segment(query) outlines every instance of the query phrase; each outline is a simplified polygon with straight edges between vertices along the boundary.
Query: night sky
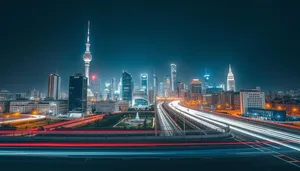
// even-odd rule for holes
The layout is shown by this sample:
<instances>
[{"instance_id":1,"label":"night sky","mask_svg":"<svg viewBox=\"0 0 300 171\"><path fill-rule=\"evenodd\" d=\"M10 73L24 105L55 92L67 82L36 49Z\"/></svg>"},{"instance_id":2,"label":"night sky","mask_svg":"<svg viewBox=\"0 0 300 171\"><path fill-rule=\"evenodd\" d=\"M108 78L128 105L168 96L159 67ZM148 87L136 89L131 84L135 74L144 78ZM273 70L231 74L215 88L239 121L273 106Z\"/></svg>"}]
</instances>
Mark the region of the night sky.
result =
<instances>
[{"instance_id":1,"label":"night sky","mask_svg":"<svg viewBox=\"0 0 300 171\"><path fill-rule=\"evenodd\" d=\"M165 0L155 1L138 0L134 1L126 0L96 1L92 2L84 1L80 3L76 1L26 1L22 2L12 1L1 2L0 17L1 21L0 34L0 55L1 59L0 76L0 89L7 89L14 92L24 92L33 87L46 93L48 74L58 72L62 77L62 90L67 91L69 76L79 72L84 73L84 63L82 58L85 48L87 20L91 20L91 50L93 57L91 64L91 73L96 73L103 82L113 77L120 79L123 68L132 74L136 82L140 73L156 70L160 82L165 74L170 74L170 63L176 63L178 68L178 80L188 82L193 78L202 78L206 67L209 71L213 83L225 83L229 62L235 75L237 89L261 86L262 90L296 89L300 88L299 50L300 44L300 1L253 0L249 1L214 0L203 2L185 0L179 1L175 0L169 1Z\"/></svg>"}]
</instances>

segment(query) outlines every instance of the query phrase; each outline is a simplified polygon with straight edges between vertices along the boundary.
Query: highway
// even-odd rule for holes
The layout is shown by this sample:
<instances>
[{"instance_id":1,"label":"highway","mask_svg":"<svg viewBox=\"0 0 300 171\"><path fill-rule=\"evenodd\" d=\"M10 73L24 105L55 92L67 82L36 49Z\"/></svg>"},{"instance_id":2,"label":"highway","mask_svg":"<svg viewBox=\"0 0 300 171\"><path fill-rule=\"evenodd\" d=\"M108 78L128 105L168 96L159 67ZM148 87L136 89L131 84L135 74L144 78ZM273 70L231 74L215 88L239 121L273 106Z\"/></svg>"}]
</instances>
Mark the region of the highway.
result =
<instances>
[{"instance_id":1,"label":"highway","mask_svg":"<svg viewBox=\"0 0 300 171\"><path fill-rule=\"evenodd\" d=\"M69 128L74 127L80 126L85 124L91 122L95 121L99 119L102 119L104 115L95 115L87 117L83 118L80 118L76 119L63 122L61 122L57 123L44 126L44 129L51 130L52 130L59 127Z\"/></svg>"},{"instance_id":2,"label":"highway","mask_svg":"<svg viewBox=\"0 0 300 171\"><path fill-rule=\"evenodd\" d=\"M21 118L8 120L4 121L1 121L0 124L17 124L29 122L42 120L46 118L45 116L41 115L21 115Z\"/></svg>"},{"instance_id":3,"label":"highway","mask_svg":"<svg viewBox=\"0 0 300 171\"><path fill-rule=\"evenodd\" d=\"M265 125L258 122L248 122L245 120L241 120L237 118L226 116L227 115L214 114L207 112L196 110L181 106L178 101L174 101L169 103L169 107L176 111L181 111L181 114L185 115L185 116L209 127L212 129L217 129L222 130L222 128L229 126L231 131L235 136L235 140L242 143L245 141L258 142L264 141L264 145L251 144L246 145L264 153L270 153L275 157L288 163L300 168L300 164L299 160L300 156L300 133L298 134L286 131L283 131L280 127L276 128L271 128Z\"/></svg>"},{"instance_id":4,"label":"highway","mask_svg":"<svg viewBox=\"0 0 300 171\"><path fill-rule=\"evenodd\" d=\"M158 119L160 127L161 133L160 131L160 136L173 136L177 134L182 132L181 128L178 125L168 114L164 109L162 105L164 103L162 102L161 102L157 104L157 111Z\"/></svg>"}]
</instances>

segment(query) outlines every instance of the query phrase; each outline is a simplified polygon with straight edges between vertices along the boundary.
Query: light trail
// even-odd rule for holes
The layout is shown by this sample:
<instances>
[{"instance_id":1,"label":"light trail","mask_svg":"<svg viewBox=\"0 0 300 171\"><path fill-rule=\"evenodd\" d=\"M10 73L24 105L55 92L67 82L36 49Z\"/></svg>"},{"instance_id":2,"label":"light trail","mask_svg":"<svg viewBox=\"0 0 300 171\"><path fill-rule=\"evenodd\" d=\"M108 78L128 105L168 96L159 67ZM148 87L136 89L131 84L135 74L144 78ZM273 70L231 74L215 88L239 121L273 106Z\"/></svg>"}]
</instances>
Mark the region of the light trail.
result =
<instances>
[{"instance_id":1,"label":"light trail","mask_svg":"<svg viewBox=\"0 0 300 171\"><path fill-rule=\"evenodd\" d=\"M224 129L220 128L222 127L216 126L215 125L208 123L210 122L206 122L202 120L201 120L194 116L188 115L184 112L180 110L179 111L176 107L172 109L182 114L183 115L187 118L189 118L199 123L204 126L213 130L215 130L219 132L224 132ZM226 127L228 126L224 124L221 126Z\"/></svg>"},{"instance_id":2,"label":"light trail","mask_svg":"<svg viewBox=\"0 0 300 171\"><path fill-rule=\"evenodd\" d=\"M173 136L174 130L174 129L168 119L165 112L162 108L162 102L158 104L157 103L157 108L159 121L161 130L162 130L161 134L165 136Z\"/></svg>"},{"instance_id":3,"label":"light trail","mask_svg":"<svg viewBox=\"0 0 300 171\"><path fill-rule=\"evenodd\" d=\"M0 124L9 124L18 123L16 122L20 123L32 121L36 121L41 120L46 118L45 116L41 115L25 115L29 117L30 118L25 118L17 119L9 120L0 122Z\"/></svg>"},{"instance_id":4,"label":"light trail","mask_svg":"<svg viewBox=\"0 0 300 171\"><path fill-rule=\"evenodd\" d=\"M44 129L53 129L59 127L61 127L73 124L76 126L75 122L76 123L81 122L91 119L96 119L96 118L98 119L103 118L103 115L93 115L95 116L91 116L84 118L80 118L76 119L63 122L52 124L44 126Z\"/></svg>"},{"instance_id":5,"label":"light trail","mask_svg":"<svg viewBox=\"0 0 300 171\"><path fill-rule=\"evenodd\" d=\"M249 142L241 142L231 141L229 142L111 142L107 143L103 142L27 142L5 143L0 143L0 147L146 147L165 146L202 146L223 145L254 145L264 145L267 143L271 143L267 141Z\"/></svg>"},{"instance_id":6,"label":"light trail","mask_svg":"<svg viewBox=\"0 0 300 171\"><path fill-rule=\"evenodd\" d=\"M188 117L192 118L191 116L197 117L199 119L207 121L211 123L213 123L221 127L221 126L230 125L230 128L233 130L246 135L254 137L271 142L277 144L284 146L297 151L300 151L300 148L296 146L281 142L280 140L286 140L296 142L294 143L299 144L300 138L300 136L295 134L290 133L277 130L268 128L263 126L259 126L254 124L247 123L246 121L241 121L233 118L229 118L199 111L187 108L179 105L179 101L174 101L169 104L169 106L175 110L177 108L185 112L182 113Z\"/></svg>"}]
</instances>

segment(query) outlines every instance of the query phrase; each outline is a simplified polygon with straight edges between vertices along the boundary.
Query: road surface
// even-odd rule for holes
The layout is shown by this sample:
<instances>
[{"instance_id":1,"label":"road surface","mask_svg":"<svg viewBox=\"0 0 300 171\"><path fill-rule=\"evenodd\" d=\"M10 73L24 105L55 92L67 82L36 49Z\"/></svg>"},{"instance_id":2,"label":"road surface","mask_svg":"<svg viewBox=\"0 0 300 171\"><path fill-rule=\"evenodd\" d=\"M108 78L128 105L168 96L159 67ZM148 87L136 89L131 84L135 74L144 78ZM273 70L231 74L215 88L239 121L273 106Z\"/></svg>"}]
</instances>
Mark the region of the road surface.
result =
<instances>
[{"instance_id":1,"label":"road surface","mask_svg":"<svg viewBox=\"0 0 300 171\"><path fill-rule=\"evenodd\" d=\"M164 109L163 106L162 107L163 102L161 102L157 104L157 111L158 119L160 127L161 132L160 133L161 136L173 136L178 134L182 132L182 131L175 121L174 121Z\"/></svg>"},{"instance_id":2,"label":"road surface","mask_svg":"<svg viewBox=\"0 0 300 171\"><path fill-rule=\"evenodd\" d=\"M290 133L293 132L283 131L279 126L277 129L273 128L270 128L265 125L261 124L233 118L234 117L228 117L223 115L215 114L210 113L187 108L179 105L179 101L174 101L169 103L169 107L176 111L181 111L181 113L187 117L196 121L201 122L201 124L205 124L212 129L220 129L229 126L231 131L235 136L235 140L242 143L246 141L257 142L264 142L264 145L258 144L248 144L246 145L257 150L263 153L267 153L279 159L297 167L300 169L300 134Z\"/></svg>"}]
</instances>

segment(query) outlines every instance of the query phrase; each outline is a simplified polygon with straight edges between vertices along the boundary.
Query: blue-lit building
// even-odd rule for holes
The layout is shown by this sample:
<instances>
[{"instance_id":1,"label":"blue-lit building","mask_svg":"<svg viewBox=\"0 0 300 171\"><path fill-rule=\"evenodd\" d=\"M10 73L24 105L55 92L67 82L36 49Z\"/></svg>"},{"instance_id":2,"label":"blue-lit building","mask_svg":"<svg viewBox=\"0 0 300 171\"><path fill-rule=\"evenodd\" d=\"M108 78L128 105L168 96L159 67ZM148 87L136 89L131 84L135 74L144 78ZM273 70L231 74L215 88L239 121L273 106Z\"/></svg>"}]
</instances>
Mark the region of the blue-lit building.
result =
<instances>
[{"instance_id":1,"label":"blue-lit building","mask_svg":"<svg viewBox=\"0 0 300 171\"><path fill-rule=\"evenodd\" d=\"M143 73L141 74L140 75L140 85L142 90L147 94L148 94L148 88L149 90L148 85L148 74L147 73Z\"/></svg>"},{"instance_id":2,"label":"blue-lit building","mask_svg":"<svg viewBox=\"0 0 300 171\"><path fill-rule=\"evenodd\" d=\"M87 81L87 77L80 75L82 74L77 74L74 76L70 76L69 81L69 103L68 112L70 117L82 117L86 115L87 111L87 85L88 85Z\"/></svg>"},{"instance_id":3,"label":"blue-lit building","mask_svg":"<svg viewBox=\"0 0 300 171\"><path fill-rule=\"evenodd\" d=\"M122 76L122 100L130 102L132 101L133 89L133 83L131 74L127 73L129 72L123 71Z\"/></svg>"},{"instance_id":4,"label":"blue-lit building","mask_svg":"<svg viewBox=\"0 0 300 171\"><path fill-rule=\"evenodd\" d=\"M262 120L282 121L286 121L286 111L282 110L274 110L262 109L252 108L248 108L247 111L248 112L242 115L246 117L261 119Z\"/></svg>"}]
</instances>

